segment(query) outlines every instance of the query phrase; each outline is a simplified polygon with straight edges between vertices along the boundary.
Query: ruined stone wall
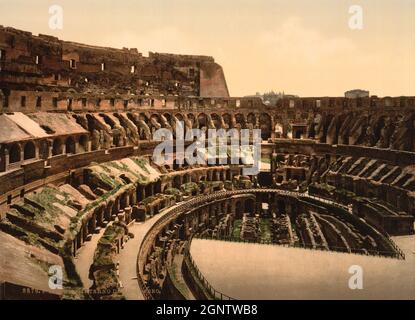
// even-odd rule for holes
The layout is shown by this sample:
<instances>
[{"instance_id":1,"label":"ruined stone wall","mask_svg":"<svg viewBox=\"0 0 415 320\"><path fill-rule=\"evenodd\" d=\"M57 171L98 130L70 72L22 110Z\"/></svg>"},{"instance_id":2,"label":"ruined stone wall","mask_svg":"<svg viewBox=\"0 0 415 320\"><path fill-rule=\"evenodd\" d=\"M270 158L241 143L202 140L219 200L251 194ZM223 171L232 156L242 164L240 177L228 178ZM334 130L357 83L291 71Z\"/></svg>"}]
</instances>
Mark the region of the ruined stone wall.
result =
<instances>
[{"instance_id":1,"label":"ruined stone wall","mask_svg":"<svg viewBox=\"0 0 415 320\"><path fill-rule=\"evenodd\" d=\"M34 36L30 33L10 28L0 27L1 72L0 79L0 87L3 91L3 95L8 95L10 89L26 91L36 91L86 93L103 93L145 95L216 96L229 96L221 67L215 63L213 57L151 53L146 58L136 49L118 49L86 45L67 41L62 41L57 38L45 35ZM207 75L205 71L213 68L220 70Z\"/></svg>"}]
</instances>

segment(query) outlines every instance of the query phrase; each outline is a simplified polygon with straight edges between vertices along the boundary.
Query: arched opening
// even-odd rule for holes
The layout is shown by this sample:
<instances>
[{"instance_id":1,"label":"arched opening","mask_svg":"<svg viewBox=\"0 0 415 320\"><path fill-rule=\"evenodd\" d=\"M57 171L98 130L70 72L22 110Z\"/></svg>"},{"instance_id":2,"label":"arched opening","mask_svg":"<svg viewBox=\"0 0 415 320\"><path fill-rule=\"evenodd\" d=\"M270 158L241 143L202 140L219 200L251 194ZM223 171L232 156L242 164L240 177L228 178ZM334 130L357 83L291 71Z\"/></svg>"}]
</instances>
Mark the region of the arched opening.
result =
<instances>
[{"instance_id":1,"label":"arched opening","mask_svg":"<svg viewBox=\"0 0 415 320\"><path fill-rule=\"evenodd\" d=\"M87 136L81 136L79 140L79 145L81 153L82 152L87 152L88 150L88 140Z\"/></svg>"},{"instance_id":2,"label":"arched opening","mask_svg":"<svg viewBox=\"0 0 415 320\"><path fill-rule=\"evenodd\" d=\"M221 124L221 119L219 115L215 113L214 112L211 116L212 121L216 129L220 129L222 127Z\"/></svg>"},{"instance_id":3,"label":"arched opening","mask_svg":"<svg viewBox=\"0 0 415 320\"><path fill-rule=\"evenodd\" d=\"M36 151L35 144L32 142L30 141L26 143L24 149L24 160L32 159L36 157Z\"/></svg>"},{"instance_id":4,"label":"arched opening","mask_svg":"<svg viewBox=\"0 0 415 320\"><path fill-rule=\"evenodd\" d=\"M66 146L66 153L69 154L75 154L76 152L76 148L74 139L72 137L68 137L65 144Z\"/></svg>"},{"instance_id":5,"label":"arched opening","mask_svg":"<svg viewBox=\"0 0 415 320\"><path fill-rule=\"evenodd\" d=\"M192 182L190 174L185 174L183 177L183 183L188 183Z\"/></svg>"},{"instance_id":6,"label":"arched opening","mask_svg":"<svg viewBox=\"0 0 415 320\"><path fill-rule=\"evenodd\" d=\"M179 189L180 189L181 183L182 185L182 180L180 176L178 175L174 177L173 180L173 187Z\"/></svg>"},{"instance_id":7,"label":"arched opening","mask_svg":"<svg viewBox=\"0 0 415 320\"><path fill-rule=\"evenodd\" d=\"M239 201L235 203L235 209L236 219L242 219L242 215L243 215L245 208L241 201Z\"/></svg>"},{"instance_id":8,"label":"arched opening","mask_svg":"<svg viewBox=\"0 0 415 320\"><path fill-rule=\"evenodd\" d=\"M176 114L175 115L176 119L180 121L184 121L184 118L182 114L178 113Z\"/></svg>"},{"instance_id":9,"label":"arched opening","mask_svg":"<svg viewBox=\"0 0 415 320\"><path fill-rule=\"evenodd\" d=\"M232 118L230 114L226 113L222 116L224 122L227 126L229 129L233 127L232 124Z\"/></svg>"},{"instance_id":10,"label":"arched opening","mask_svg":"<svg viewBox=\"0 0 415 320\"><path fill-rule=\"evenodd\" d=\"M21 161L21 149L19 145L17 144L13 144L10 149L9 156L10 154L9 162L11 163L15 163Z\"/></svg>"},{"instance_id":11,"label":"arched opening","mask_svg":"<svg viewBox=\"0 0 415 320\"><path fill-rule=\"evenodd\" d=\"M198 119L199 129L202 129L204 127L208 128L208 122L207 115L203 113L202 113L198 115Z\"/></svg>"},{"instance_id":12,"label":"arched opening","mask_svg":"<svg viewBox=\"0 0 415 320\"><path fill-rule=\"evenodd\" d=\"M169 123L171 123L171 118L172 120L171 114L167 113L164 113L163 116L167 121Z\"/></svg>"},{"instance_id":13,"label":"arched opening","mask_svg":"<svg viewBox=\"0 0 415 320\"><path fill-rule=\"evenodd\" d=\"M150 197L154 195L154 189L153 184L148 184L145 188L145 195L146 199L148 197Z\"/></svg>"},{"instance_id":14,"label":"arched opening","mask_svg":"<svg viewBox=\"0 0 415 320\"><path fill-rule=\"evenodd\" d=\"M245 129L246 128L246 124L244 115L242 114L236 114L235 117L236 123L240 125L241 129Z\"/></svg>"},{"instance_id":15,"label":"arched opening","mask_svg":"<svg viewBox=\"0 0 415 320\"><path fill-rule=\"evenodd\" d=\"M154 114L150 116L149 126L153 127L152 128L157 130L158 129L162 128L162 123L161 125L160 117L156 114Z\"/></svg>"},{"instance_id":16,"label":"arched opening","mask_svg":"<svg viewBox=\"0 0 415 320\"><path fill-rule=\"evenodd\" d=\"M62 142L60 138L58 138L53 141L52 156L53 154L53 156L62 154L63 152L63 146Z\"/></svg>"},{"instance_id":17,"label":"arched opening","mask_svg":"<svg viewBox=\"0 0 415 320\"><path fill-rule=\"evenodd\" d=\"M252 125L254 128L256 124L256 117L254 113L250 113L249 115L248 113L247 119L247 123L253 124Z\"/></svg>"},{"instance_id":18,"label":"arched opening","mask_svg":"<svg viewBox=\"0 0 415 320\"><path fill-rule=\"evenodd\" d=\"M195 119L196 119L195 115L192 113L188 113L187 115L187 119L191 121L193 123L195 123Z\"/></svg>"},{"instance_id":19,"label":"arched opening","mask_svg":"<svg viewBox=\"0 0 415 320\"><path fill-rule=\"evenodd\" d=\"M245 213L247 213L251 214L251 215L255 213L255 201L252 199L247 199L245 203Z\"/></svg>"},{"instance_id":20,"label":"arched opening","mask_svg":"<svg viewBox=\"0 0 415 320\"><path fill-rule=\"evenodd\" d=\"M48 144L46 140L43 140L39 142L39 157L42 159L47 159L49 156L49 149Z\"/></svg>"},{"instance_id":21,"label":"arched opening","mask_svg":"<svg viewBox=\"0 0 415 320\"><path fill-rule=\"evenodd\" d=\"M158 180L155 184L154 190L155 189L154 191L157 195L157 193L161 193L162 189L161 191L162 187L161 184L161 180Z\"/></svg>"},{"instance_id":22,"label":"arched opening","mask_svg":"<svg viewBox=\"0 0 415 320\"><path fill-rule=\"evenodd\" d=\"M263 114L265 113L261 114L259 119L260 121L260 126L262 139L265 140L269 139L271 137L272 125L271 117L267 114Z\"/></svg>"}]
</instances>

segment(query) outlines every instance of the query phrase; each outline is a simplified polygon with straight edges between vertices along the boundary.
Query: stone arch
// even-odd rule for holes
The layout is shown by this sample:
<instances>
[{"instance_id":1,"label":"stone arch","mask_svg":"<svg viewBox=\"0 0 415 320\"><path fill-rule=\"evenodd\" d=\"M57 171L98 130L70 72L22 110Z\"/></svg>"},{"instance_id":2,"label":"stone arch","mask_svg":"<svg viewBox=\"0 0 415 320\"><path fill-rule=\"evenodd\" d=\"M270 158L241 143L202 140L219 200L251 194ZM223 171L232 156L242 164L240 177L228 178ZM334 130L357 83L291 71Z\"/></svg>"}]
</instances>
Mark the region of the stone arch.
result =
<instances>
[{"instance_id":1,"label":"stone arch","mask_svg":"<svg viewBox=\"0 0 415 320\"><path fill-rule=\"evenodd\" d=\"M198 120L199 129L203 128L201 127L206 127L207 129L208 125L208 118L206 114L204 113L200 113L198 116L197 120Z\"/></svg>"},{"instance_id":2,"label":"stone arch","mask_svg":"<svg viewBox=\"0 0 415 320\"><path fill-rule=\"evenodd\" d=\"M47 159L49 156L49 146L47 140L41 140L39 143L39 157L43 159Z\"/></svg>"},{"instance_id":3,"label":"stone arch","mask_svg":"<svg viewBox=\"0 0 415 320\"><path fill-rule=\"evenodd\" d=\"M153 113L152 115L151 113L150 119L154 119L159 122L160 122L160 118L159 114Z\"/></svg>"},{"instance_id":4,"label":"stone arch","mask_svg":"<svg viewBox=\"0 0 415 320\"><path fill-rule=\"evenodd\" d=\"M9 157L10 155L9 162L12 163L16 163L21 161L21 148L19 144L15 143L16 144L11 145L9 152Z\"/></svg>"},{"instance_id":5,"label":"stone arch","mask_svg":"<svg viewBox=\"0 0 415 320\"><path fill-rule=\"evenodd\" d=\"M330 144L337 144L338 140L338 134L340 127L340 116L328 115L327 117L327 121L325 131L326 140L324 141Z\"/></svg>"},{"instance_id":6,"label":"stone arch","mask_svg":"<svg viewBox=\"0 0 415 320\"><path fill-rule=\"evenodd\" d=\"M183 115L181 113L177 113L174 115L179 121L183 121L184 119Z\"/></svg>"},{"instance_id":7,"label":"stone arch","mask_svg":"<svg viewBox=\"0 0 415 320\"><path fill-rule=\"evenodd\" d=\"M162 127L161 119L160 118L158 114L152 114L149 119L148 125L152 127L154 129L158 129Z\"/></svg>"},{"instance_id":8,"label":"stone arch","mask_svg":"<svg viewBox=\"0 0 415 320\"><path fill-rule=\"evenodd\" d=\"M221 121L220 116L216 113L212 113L211 116L212 121L216 129L220 129L221 127Z\"/></svg>"},{"instance_id":9,"label":"stone arch","mask_svg":"<svg viewBox=\"0 0 415 320\"><path fill-rule=\"evenodd\" d=\"M67 90L67 93L73 94L77 94L77 91L73 88L71 88Z\"/></svg>"},{"instance_id":10,"label":"stone arch","mask_svg":"<svg viewBox=\"0 0 415 320\"><path fill-rule=\"evenodd\" d=\"M261 136L263 140L267 140L267 139L271 138L272 124L272 120L270 115L265 113L262 113L259 119L261 132Z\"/></svg>"},{"instance_id":11,"label":"stone arch","mask_svg":"<svg viewBox=\"0 0 415 320\"><path fill-rule=\"evenodd\" d=\"M183 175L183 183L188 183L192 182L192 179L190 174L188 173L187 173Z\"/></svg>"},{"instance_id":12,"label":"stone arch","mask_svg":"<svg viewBox=\"0 0 415 320\"><path fill-rule=\"evenodd\" d=\"M26 143L24 147L24 160L32 159L36 157L36 148L35 144L31 141L30 141Z\"/></svg>"},{"instance_id":13,"label":"stone arch","mask_svg":"<svg viewBox=\"0 0 415 320\"><path fill-rule=\"evenodd\" d=\"M57 138L53 140L52 153L53 156L62 154L63 152L63 144L61 138Z\"/></svg>"},{"instance_id":14,"label":"stone arch","mask_svg":"<svg viewBox=\"0 0 415 320\"><path fill-rule=\"evenodd\" d=\"M68 137L66 140L65 144L66 146L66 153L69 154L76 154L76 145L75 141L73 137Z\"/></svg>"},{"instance_id":15,"label":"stone arch","mask_svg":"<svg viewBox=\"0 0 415 320\"><path fill-rule=\"evenodd\" d=\"M173 182L173 187L179 189L180 189L180 187L182 183L182 179L180 175L176 175L175 177L174 175Z\"/></svg>"},{"instance_id":16,"label":"stone arch","mask_svg":"<svg viewBox=\"0 0 415 320\"><path fill-rule=\"evenodd\" d=\"M323 126L323 133L321 139L320 137L320 142L324 142L324 144L327 140L327 137L329 129L332 124L333 127L336 125L331 123L335 118L333 114L325 114L323 118L324 119Z\"/></svg>"},{"instance_id":17,"label":"stone arch","mask_svg":"<svg viewBox=\"0 0 415 320\"><path fill-rule=\"evenodd\" d=\"M196 118L194 114L193 113L189 113L188 115L187 113L187 118L190 122L192 124L192 128L195 128L196 120Z\"/></svg>"},{"instance_id":18,"label":"stone arch","mask_svg":"<svg viewBox=\"0 0 415 320\"><path fill-rule=\"evenodd\" d=\"M247 198L249 199L246 199L245 204L245 213L247 213L254 214L255 212L255 200L251 198Z\"/></svg>"},{"instance_id":19,"label":"stone arch","mask_svg":"<svg viewBox=\"0 0 415 320\"><path fill-rule=\"evenodd\" d=\"M87 152L88 150L88 137L86 135L82 135L79 139L79 147L81 152Z\"/></svg>"},{"instance_id":20,"label":"stone arch","mask_svg":"<svg viewBox=\"0 0 415 320\"><path fill-rule=\"evenodd\" d=\"M249 113L246 118L246 122L252 124L255 128L256 122L256 115L253 113Z\"/></svg>"},{"instance_id":21,"label":"stone arch","mask_svg":"<svg viewBox=\"0 0 415 320\"><path fill-rule=\"evenodd\" d=\"M107 125L111 127L112 130L116 124L114 120L106 114L102 113L99 114L99 115L104 121Z\"/></svg>"},{"instance_id":22,"label":"stone arch","mask_svg":"<svg viewBox=\"0 0 415 320\"><path fill-rule=\"evenodd\" d=\"M139 116L139 119L144 121L148 124L149 119L147 115L144 113L139 113L138 118Z\"/></svg>"},{"instance_id":23,"label":"stone arch","mask_svg":"<svg viewBox=\"0 0 415 320\"><path fill-rule=\"evenodd\" d=\"M245 212L245 208L244 201L243 201L240 199L239 199L235 201L235 215L237 219L241 219L244 212Z\"/></svg>"},{"instance_id":24,"label":"stone arch","mask_svg":"<svg viewBox=\"0 0 415 320\"><path fill-rule=\"evenodd\" d=\"M235 116L235 119L236 123L240 125L242 130L243 129L246 128L246 123L245 116L243 114L239 113L238 112Z\"/></svg>"},{"instance_id":25,"label":"stone arch","mask_svg":"<svg viewBox=\"0 0 415 320\"><path fill-rule=\"evenodd\" d=\"M163 114L163 115L170 124L172 117L172 115L170 113L167 112Z\"/></svg>"},{"instance_id":26,"label":"stone arch","mask_svg":"<svg viewBox=\"0 0 415 320\"><path fill-rule=\"evenodd\" d=\"M232 117L229 113L225 113L222 115L223 121L228 127L228 128L232 128L233 127L232 124Z\"/></svg>"},{"instance_id":27,"label":"stone arch","mask_svg":"<svg viewBox=\"0 0 415 320\"><path fill-rule=\"evenodd\" d=\"M88 129L91 133L95 128L95 130L99 130L99 129L96 124L96 121L93 115L91 114L86 114L86 116Z\"/></svg>"}]
</instances>

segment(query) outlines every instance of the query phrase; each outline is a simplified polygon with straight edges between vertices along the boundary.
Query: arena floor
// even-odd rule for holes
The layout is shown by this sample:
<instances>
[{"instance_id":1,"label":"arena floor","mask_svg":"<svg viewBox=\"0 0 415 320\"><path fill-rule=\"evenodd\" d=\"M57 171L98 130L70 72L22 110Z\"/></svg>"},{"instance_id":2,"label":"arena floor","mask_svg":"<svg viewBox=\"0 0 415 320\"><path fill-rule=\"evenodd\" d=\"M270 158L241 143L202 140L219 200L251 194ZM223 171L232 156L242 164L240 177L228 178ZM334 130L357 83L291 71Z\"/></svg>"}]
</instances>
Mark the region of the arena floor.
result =
<instances>
[{"instance_id":1,"label":"arena floor","mask_svg":"<svg viewBox=\"0 0 415 320\"><path fill-rule=\"evenodd\" d=\"M392 238L406 254L406 260L401 260L340 253L265 245L237 243L209 240L194 239L191 248L191 253L201 272L215 289L237 299L415 299L415 236L404 236ZM361 266L363 270L363 290L350 290L348 283L352 275L348 272L351 265Z\"/></svg>"}]
</instances>

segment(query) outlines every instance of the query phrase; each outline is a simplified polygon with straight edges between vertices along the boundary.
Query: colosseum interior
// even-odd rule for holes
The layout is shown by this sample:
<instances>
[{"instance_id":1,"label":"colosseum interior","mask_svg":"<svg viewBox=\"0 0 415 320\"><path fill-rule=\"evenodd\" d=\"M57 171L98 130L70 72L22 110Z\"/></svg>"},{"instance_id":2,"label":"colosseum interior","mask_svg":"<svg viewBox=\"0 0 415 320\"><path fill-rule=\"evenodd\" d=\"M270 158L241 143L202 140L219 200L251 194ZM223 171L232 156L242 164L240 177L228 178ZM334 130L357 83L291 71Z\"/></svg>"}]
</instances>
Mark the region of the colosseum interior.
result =
<instances>
[{"instance_id":1,"label":"colosseum interior","mask_svg":"<svg viewBox=\"0 0 415 320\"><path fill-rule=\"evenodd\" d=\"M0 27L0 278L2 299L217 299L331 297L330 286L351 276L343 266L360 263L374 270L368 281L384 284L367 290L359 296L415 298L415 258L413 249L415 204L415 97L304 97L280 99L274 108L255 97L230 97L223 69L212 57L154 53L144 56L136 49L113 49L63 41L48 35L37 35L7 27ZM261 166L258 175L243 176L244 163L224 164L218 159L205 165L176 161L179 154L174 148L174 164L158 166L151 156L158 142L152 136L160 128L175 129L182 122L186 132L192 129L261 129ZM396 273L394 281L380 280L385 268ZM326 268L333 279L328 279L318 271ZM59 281L50 285L52 270ZM317 270L313 274L301 261ZM287 289L285 293L275 290L279 286ZM347 293L337 289L337 297Z\"/></svg>"}]
</instances>

